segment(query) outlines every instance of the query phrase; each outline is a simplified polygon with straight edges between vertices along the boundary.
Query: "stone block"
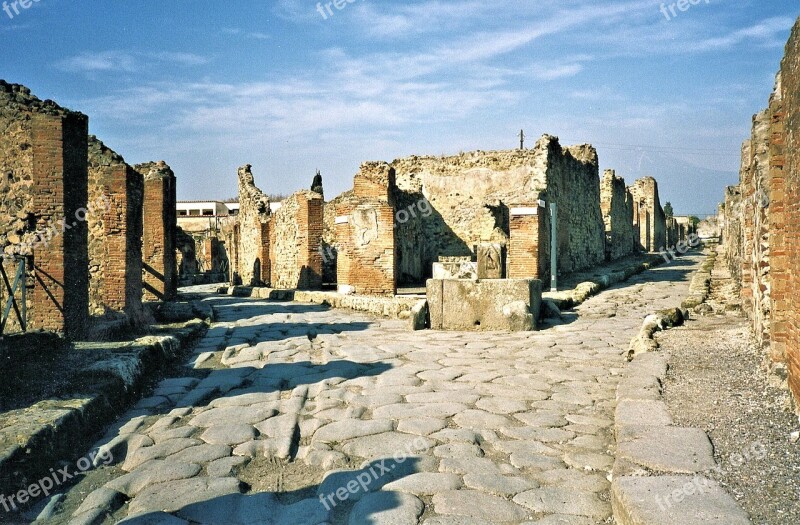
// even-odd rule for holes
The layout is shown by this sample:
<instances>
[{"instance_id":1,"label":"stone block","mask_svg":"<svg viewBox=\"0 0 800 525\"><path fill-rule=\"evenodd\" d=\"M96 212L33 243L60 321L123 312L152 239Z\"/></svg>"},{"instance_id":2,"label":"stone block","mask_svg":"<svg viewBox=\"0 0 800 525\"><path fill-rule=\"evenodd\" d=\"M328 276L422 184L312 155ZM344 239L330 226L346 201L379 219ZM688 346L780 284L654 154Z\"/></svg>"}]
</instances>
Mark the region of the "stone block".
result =
<instances>
[{"instance_id":1,"label":"stone block","mask_svg":"<svg viewBox=\"0 0 800 525\"><path fill-rule=\"evenodd\" d=\"M474 280L478 279L478 263L466 261L467 262L445 262L433 263L432 268L433 279L469 279Z\"/></svg>"},{"instance_id":2,"label":"stone block","mask_svg":"<svg viewBox=\"0 0 800 525\"><path fill-rule=\"evenodd\" d=\"M541 306L541 281L525 279L507 280L440 280L432 279L427 282L428 301L430 309L431 328L443 330L493 330L526 331L535 329Z\"/></svg>"}]
</instances>

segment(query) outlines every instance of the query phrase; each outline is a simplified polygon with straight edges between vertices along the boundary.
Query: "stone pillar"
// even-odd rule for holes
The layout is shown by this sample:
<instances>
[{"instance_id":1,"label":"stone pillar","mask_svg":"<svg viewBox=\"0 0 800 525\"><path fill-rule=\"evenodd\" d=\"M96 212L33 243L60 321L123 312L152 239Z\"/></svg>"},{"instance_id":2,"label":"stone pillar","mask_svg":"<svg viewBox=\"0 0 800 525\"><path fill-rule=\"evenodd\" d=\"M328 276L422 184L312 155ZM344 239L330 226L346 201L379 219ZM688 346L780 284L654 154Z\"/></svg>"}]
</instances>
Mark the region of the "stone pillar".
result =
<instances>
[{"instance_id":1,"label":"stone pillar","mask_svg":"<svg viewBox=\"0 0 800 525\"><path fill-rule=\"evenodd\" d=\"M300 206L298 228L300 255L300 277L297 288L304 290L318 289L322 287L323 260L321 251L324 223L324 204L323 199L320 195L307 198L300 199Z\"/></svg>"},{"instance_id":2,"label":"stone pillar","mask_svg":"<svg viewBox=\"0 0 800 525\"><path fill-rule=\"evenodd\" d=\"M55 234L45 243L40 243L33 249L33 259L35 280L30 315L30 328L61 332L72 339L81 336L88 323L88 231L86 221L79 218L80 210L85 210L88 198L88 119L84 115L74 114L55 116L37 114L32 116L33 154L33 207L39 232L52 227ZM62 229L60 222L65 221Z\"/></svg>"},{"instance_id":3,"label":"stone pillar","mask_svg":"<svg viewBox=\"0 0 800 525\"><path fill-rule=\"evenodd\" d=\"M549 222L546 218L546 208L540 208L537 203L509 206L508 279L549 279L549 263L549 241L550 237L548 229Z\"/></svg>"},{"instance_id":4,"label":"stone pillar","mask_svg":"<svg viewBox=\"0 0 800 525\"><path fill-rule=\"evenodd\" d=\"M162 162L136 166L138 170L144 174L143 239L143 276L144 298L149 301L173 301L177 294L177 267L176 244L177 223L176 210L176 183L174 174L167 164Z\"/></svg>"}]
</instances>

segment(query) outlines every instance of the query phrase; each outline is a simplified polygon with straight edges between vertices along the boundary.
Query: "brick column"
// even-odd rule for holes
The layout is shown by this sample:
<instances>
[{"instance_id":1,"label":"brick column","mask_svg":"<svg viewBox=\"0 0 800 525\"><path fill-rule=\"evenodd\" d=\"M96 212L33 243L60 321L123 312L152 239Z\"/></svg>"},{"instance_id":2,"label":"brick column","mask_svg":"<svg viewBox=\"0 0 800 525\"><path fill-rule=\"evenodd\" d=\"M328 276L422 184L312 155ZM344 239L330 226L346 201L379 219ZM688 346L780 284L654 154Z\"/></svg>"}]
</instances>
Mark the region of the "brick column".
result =
<instances>
[{"instance_id":1,"label":"brick column","mask_svg":"<svg viewBox=\"0 0 800 525\"><path fill-rule=\"evenodd\" d=\"M323 264L321 250L324 224L323 209L323 199L318 196L313 198L303 198L299 200L300 207L298 225L298 243L300 250L299 258L300 272L300 278L296 288L308 290L318 289L322 287L322 270Z\"/></svg>"},{"instance_id":2,"label":"brick column","mask_svg":"<svg viewBox=\"0 0 800 525\"><path fill-rule=\"evenodd\" d=\"M150 164L148 173L144 173L143 238L143 276L144 298L149 301L169 301L175 299L177 292L177 275L176 236L177 230L175 177L170 168L164 163Z\"/></svg>"},{"instance_id":3,"label":"brick column","mask_svg":"<svg viewBox=\"0 0 800 525\"><path fill-rule=\"evenodd\" d=\"M41 243L35 247L33 255L35 279L30 316L30 328L61 332L71 338L80 337L88 323L88 230L85 220L78 220L76 212L86 207L88 198L88 118L79 114L53 116L37 114L32 117L33 151L33 204L37 219L37 227L41 232L54 225L57 233L46 243ZM56 226L64 220L66 227Z\"/></svg>"},{"instance_id":4,"label":"brick column","mask_svg":"<svg viewBox=\"0 0 800 525\"><path fill-rule=\"evenodd\" d=\"M394 210L395 170L386 163L364 163L354 181L354 194L357 204L349 208L345 216L337 214L337 244L339 248L338 265L338 281L341 289L349 290L359 294L382 296L390 296L396 294L397 286L397 254L395 236L395 214Z\"/></svg>"},{"instance_id":5,"label":"brick column","mask_svg":"<svg viewBox=\"0 0 800 525\"><path fill-rule=\"evenodd\" d=\"M508 279L549 279L549 242L550 236L547 230L546 209L538 207L538 203L530 204L509 206Z\"/></svg>"}]
</instances>

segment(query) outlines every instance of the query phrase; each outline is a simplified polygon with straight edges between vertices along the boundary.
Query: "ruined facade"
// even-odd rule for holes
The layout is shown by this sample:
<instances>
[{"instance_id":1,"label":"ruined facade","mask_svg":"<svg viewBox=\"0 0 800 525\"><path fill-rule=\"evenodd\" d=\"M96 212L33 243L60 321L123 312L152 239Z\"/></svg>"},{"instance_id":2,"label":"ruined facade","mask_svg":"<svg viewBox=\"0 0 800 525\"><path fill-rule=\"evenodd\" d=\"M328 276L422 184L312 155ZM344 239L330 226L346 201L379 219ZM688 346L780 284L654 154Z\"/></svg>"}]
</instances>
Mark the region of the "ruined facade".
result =
<instances>
[{"instance_id":1,"label":"ruined facade","mask_svg":"<svg viewBox=\"0 0 800 525\"><path fill-rule=\"evenodd\" d=\"M177 294L176 223L176 181L174 173L164 161L137 164L134 169L144 176L143 229L143 276L144 298L148 301L166 301L173 300Z\"/></svg>"},{"instance_id":2,"label":"ruined facade","mask_svg":"<svg viewBox=\"0 0 800 525\"><path fill-rule=\"evenodd\" d=\"M509 277L547 277L549 273L549 244L550 234L549 207L539 209L540 201L556 203L561 211L558 216L559 271L565 273L589 267L604 259L604 230L600 210L599 170L596 151L588 145L563 148L556 137L544 135L532 149L466 153L451 157L412 157L396 160L390 165L395 169L397 189L394 196L397 225L398 276L402 283L420 282L431 276L431 265L442 257L477 257L479 245L496 244L508 253L506 273ZM511 209L537 215L521 215L515 218Z\"/></svg>"},{"instance_id":3,"label":"ruined facade","mask_svg":"<svg viewBox=\"0 0 800 525\"><path fill-rule=\"evenodd\" d=\"M251 165L246 165L239 168L238 176L240 212L238 218L238 235L237 278L242 284L249 285L269 284L271 278L270 259L270 225L271 215L269 199L255 184Z\"/></svg>"},{"instance_id":4,"label":"ruined facade","mask_svg":"<svg viewBox=\"0 0 800 525\"><path fill-rule=\"evenodd\" d=\"M617 176L614 170L606 170L601 181L601 210L604 222L606 238L606 259L610 261L632 254L637 247L638 237L633 227L633 198L625 183L624 179Z\"/></svg>"},{"instance_id":5,"label":"ruined facade","mask_svg":"<svg viewBox=\"0 0 800 525\"><path fill-rule=\"evenodd\" d=\"M29 291L27 319L29 328L63 332L70 336L81 335L88 322L88 230L82 210L86 208L88 197L87 181L88 117L65 109L50 101L41 102L26 87L0 82L0 170L2 190L0 197L0 244L4 254L28 256L28 278ZM4 267L13 277L16 263L4 259ZM4 289L0 297L5 298L7 293Z\"/></svg>"},{"instance_id":6,"label":"ruined facade","mask_svg":"<svg viewBox=\"0 0 800 525\"><path fill-rule=\"evenodd\" d=\"M310 191L300 191L289 197L272 217L270 248L271 285L276 288L309 290L321 288L322 284L322 262L323 256L320 250L323 231L323 197L318 193Z\"/></svg>"},{"instance_id":7,"label":"ruined facade","mask_svg":"<svg viewBox=\"0 0 800 525\"><path fill-rule=\"evenodd\" d=\"M657 181L651 177L645 177L635 181L629 190L633 198L633 218L634 226L639 232L639 249L646 252L657 252L667 247L667 229L666 218L663 208L660 203Z\"/></svg>"},{"instance_id":8,"label":"ruined facade","mask_svg":"<svg viewBox=\"0 0 800 525\"><path fill-rule=\"evenodd\" d=\"M133 321L142 317L142 244L144 184L143 175L125 163L123 158L108 148L92 135L89 139L89 209L87 215L89 234L89 307L91 316L119 317L123 314Z\"/></svg>"},{"instance_id":9,"label":"ruined facade","mask_svg":"<svg viewBox=\"0 0 800 525\"><path fill-rule=\"evenodd\" d=\"M754 117L752 137L744 143L739 185L727 189L723 212L723 231L724 255L734 278L740 280L743 310L752 321L756 337L768 349L766 363L775 373L786 378L800 409L800 291L800 19L792 32L768 108Z\"/></svg>"}]
</instances>

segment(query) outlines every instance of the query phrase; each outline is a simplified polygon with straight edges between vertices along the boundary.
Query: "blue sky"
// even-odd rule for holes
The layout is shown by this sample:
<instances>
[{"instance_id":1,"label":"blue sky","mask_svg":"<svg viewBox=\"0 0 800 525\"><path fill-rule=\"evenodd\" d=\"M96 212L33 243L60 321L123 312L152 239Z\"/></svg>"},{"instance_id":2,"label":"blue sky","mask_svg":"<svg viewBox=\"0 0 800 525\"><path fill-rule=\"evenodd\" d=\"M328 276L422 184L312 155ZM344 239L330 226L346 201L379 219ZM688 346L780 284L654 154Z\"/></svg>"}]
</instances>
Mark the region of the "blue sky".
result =
<instances>
[{"instance_id":1,"label":"blue sky","mask_svg":"<svg viewBox=\"0 0 800 525\"><path fill-rule=\"evenodd\" d=\"M597 146L602 169L613 168L629 182L648 174L659 179L662 201L672 201L677 213L712 213L726 185L736 183L741 141L749 135L751 115L766 106L790 29L800 11L795 0L703 0L672 16L669 3L652 0L473 1L423 0L396 2L373 0L338 0L344 8L318 11L316 0L217 2L205 0L149 2L39 0L11 17L0 10L0 78L29 86L35 94L90 115L90 130L131 163L165 159L177 173L179 199L222 198L236 195L236 167L253 163L257 183L268 193L287 193L309 186L316 169L322 169L328 198L352 186L352 178L362 161L391 159L414 154L454 154L460 151L514 148L520 128L524 128L531 144L543 133L560 136L562 144L589 142Z\"/></svg>"}]
</instances>

